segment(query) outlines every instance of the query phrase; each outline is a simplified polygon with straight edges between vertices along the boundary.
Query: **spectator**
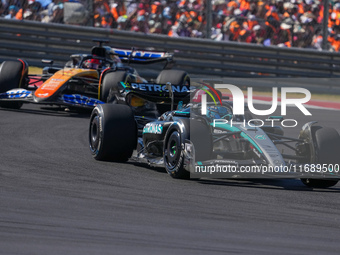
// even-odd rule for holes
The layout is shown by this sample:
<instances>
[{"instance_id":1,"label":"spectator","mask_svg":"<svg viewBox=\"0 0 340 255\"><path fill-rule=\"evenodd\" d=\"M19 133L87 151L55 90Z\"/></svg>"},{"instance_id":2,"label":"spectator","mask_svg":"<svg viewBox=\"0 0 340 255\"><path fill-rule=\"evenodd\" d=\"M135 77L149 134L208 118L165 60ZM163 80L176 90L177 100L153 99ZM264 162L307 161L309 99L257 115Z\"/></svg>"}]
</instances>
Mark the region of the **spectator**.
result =
<instances>
[{"instance_id":1,"label":"spectator","mask_svg":"<svg viewBox=\"0 0 340 255\"><path fill-rule=\"evenodd\" d=\"M57 4L54 4L52 8L51 9L52 12L51 15L47 15L43 18L42 22L51 23L63 23L63 4L61 3Z\"/></svg>"},{"instance_id":2,"label":"spectator","mask_svg":"<svg viewBox=\"0 0 340 255\"><path fill-rule=\"evenodd\" d=\"M114 20L118 20L119 17L125 15L126 15L126 7L123 0L114 1L116 2L111 5L110 13L113 15Z\"/></svg>"},{"instance_id":3,"label":"spectator","mask_svg":"<svg viewBox=\"0 0 340 255\"><path fill-rule=\"evenodd\" d=\"M52 0L34 0L39 3L43 9L46 9L47 8L50 3L51 5Z\"/></svg>"},{"instance_id":4,"label":"spectator","mask_svg":"<svg viewBox=\"0 0 340 255\"><path fill-rule=\"evenodd\" d=\"M1 0L0 2L0 17L3 17L5 12L5 5Z\"/></svg>"},{"instance_id":5,"label":"spectator","mask_svg":"<svg viewBox=\"0 0 340 255\"><path fill-rule=\"evenodd\" d=\"M118 17L117 22L118 24L117 29L122 30L126 30L127 25L127 21L128 17L127 15L123 15L123 16Z\"/></svg>"},{"instance_id":6,"label":"spectator","mask_svg":"<svg viewBox=\"0 0 340 255\"><path fill-rule=\"evenodd\" d=\"M5 17L5 19L16 19L16 15L18 11L19 10L17 6L13 5L11 5L10 7L9 5L8 12L9 12Z\"/></svg>"},{"instance_id":7,"label":"spectator","mask_svg":"<svg viewBox=\"0 0 340 255\"><path fill-rule=\"evenodd\" d=\"M40 12L41 8L41 4L37 1L31 0L29 0L28 3L27 7L24 12L23 17L23 19L27 20L40 21L41 21L41 16Z\"/></svg>"},{"instance_id":8,"label":"spectator","mask_svg":"<svg viewBox=\"0 0 340 255\"><path fill-rule=\"evenodd\" d=\"M212 18L211 39L220 41L225 40L247 43L252 43L266 45L278 45L284 47L297 47L321 49L322 41L323 1L317 0L210 0L212 4ZM173 37L186 37L205 38L207 29L206 10L207 0L93 0L93 13L94 27L115 28L122 30L158 34L166 34ZM0 11L1 16L10 19L20 19L50 22L63 23L63 2L79 2L85 6L88 2L87 0L1 0ZM329 1L329 20L328 24L329 32L328 42L332 51L340 51L339 35L340 19L340 0Z\"/></svg>"}]
</instances>

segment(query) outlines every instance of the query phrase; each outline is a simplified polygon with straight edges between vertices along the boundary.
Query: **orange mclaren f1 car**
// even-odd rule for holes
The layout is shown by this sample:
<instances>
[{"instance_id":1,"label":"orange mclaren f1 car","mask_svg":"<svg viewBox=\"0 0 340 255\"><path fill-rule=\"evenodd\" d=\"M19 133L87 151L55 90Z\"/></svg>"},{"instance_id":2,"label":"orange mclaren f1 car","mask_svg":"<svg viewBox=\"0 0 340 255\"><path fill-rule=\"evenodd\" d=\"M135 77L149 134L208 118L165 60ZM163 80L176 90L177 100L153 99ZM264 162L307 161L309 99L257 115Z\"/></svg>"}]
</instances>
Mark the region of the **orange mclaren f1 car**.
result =
<instances>
[{"instance_id":1,"label":"orange mclaren f1 car","mask_svg":"<svg viewBox=\"0 0 340 255\"><path fill-rule=\"evenodd\" d=\"M118 48L113 48L102 45L109 42L105 40L93 40L99 43L99 46L92 47L91 54L75 54L70 56L70 59L63 68L52 67L53 61L49 60L43 60L43 63L50 65L43 69L42 75L28 75L28 65L26 61L19 59L15 61L5 61L0 64L0 107L19 109L23 103L33 103L53 105L60 105L68 107L75 107L92 108L99 104L107 103L111 91L117 88L117 84L123 83L128 84L134 83L139 84L149 84L149 82L138 74L136 70L128 65L131 63L138 63L143 64L165 62L163 69L159 74L156 80L157 84L164 84L168 82L176 84L180 80L187 76L186 72L178 70L168 70L173 62L173 55L167 52L141 50Z\"/></svg>"}]
</instances>

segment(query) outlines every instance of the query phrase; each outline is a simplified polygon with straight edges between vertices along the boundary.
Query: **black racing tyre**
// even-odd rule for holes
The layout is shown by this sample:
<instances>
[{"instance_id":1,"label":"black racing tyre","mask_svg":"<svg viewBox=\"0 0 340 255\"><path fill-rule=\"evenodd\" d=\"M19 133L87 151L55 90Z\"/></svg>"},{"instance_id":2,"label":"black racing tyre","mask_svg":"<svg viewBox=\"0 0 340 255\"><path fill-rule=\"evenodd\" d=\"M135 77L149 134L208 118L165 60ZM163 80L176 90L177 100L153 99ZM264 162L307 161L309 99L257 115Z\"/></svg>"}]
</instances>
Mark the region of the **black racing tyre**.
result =
<instances>
[{"instance_id":1,"label":"black racing tyre","mask_svg":"<svg viewBox=\"0 0 340 255\"><path fill-rule=\"evenodd\" d=\"M103 104L95 107L93 110L90 118L89 135L89 140L90 150L93 157L98 160L106 160L120 162L125 162L131 157L132 153L136 146L137 140L137 128L133 112L129 106L117 104Z\"/></svg>"},{"instance_id":2,"label":"black racing tyre","mask_svg":"<svg viewBox=\"0 0 340 255\"><path fill-rule=\"evenodd\" d=\"M19 61L4 61L0 66L0 93L3 93L7 91L15 88L19 88L24 86L25 78L22 73L23 69L23 64ZM23 103L21 102L0 102L0 107L16 109L22 108L21 107Z\"/></svg>"},{"instance_id":3,"label":"black racing tyre","mask_svg":"<svg viewBox=\"0 0 340 255\"><path fill-rule=\"evenodd\" d=\"M164 144L164 163L166 170L171 177L176 178L186 179L190 177L190 173L184 168L184 153L182 144L184 144L184 139L185 139L179 129L172 129L166 136L166 140Z\"/></svg>"},{"instance_id":4,"label":"black racing tyre","mask_svg":"<svg viewBox=\"0 0 340 255\"><path fill-rule=\"evenodd\" d=\"M180 70L162 70L159 74L155 82L158 84L165 84L169 82L174 85L183 85L190 86L190 78L187 72ZM163 113L167 111L170 111L171 109L170 105L163 104L159 104L158 103L157 108L160 113ZM177 105L175 103L175 109Z\"/></svg>"},{"instance_id":5,"label":"black racing tyre","mask_svg":"<svg viewBox=\"0 0 340 255\"><path fill-rule=\"evenodd\" d=\"M185 85L190 86L190 78L187 72L180 70L162 70L158 76L156 80L156 83L161 84L165 84L168 82L169 82L174 85Z\"/></svg>"},{"instance_id":6,"label":"black racing tyre","mask_svg":"<svg viewBox=\"0 0 340 255\"><path fill-rule=\"evenodd\" d=\"M112 72L108 73L104 76L103 81L100 87L100 100L104 102L108 102L108 101L112 102L114 99L114 94L119 92L118 82L126 82L128 78L128 74L124 71L115 71L117 72Z\"/></svg>"},{"instance_id":7,"label":"black racing tyre","mask_svg":"<svg viewBox=\"0 0 340 255\"><path fill-rule=\"evenodd\" d=\"M316 155L316 160L315 164L339 164L340 162L339 158L340 146L340 136L338 132L333 128L316 126L312 126L311 130L312 134L312 138L314 142L315 151ZM300 179L306 186L316 188L326 188L334 186L338 183L338 179L312 179L306 178L308 179Z\"/></svg>"},{"instance_id":8,"label":"black racing tyre","mask_svg":"<svg viewBox=\"0 0 340 255\"><path fill-rule=\"evenodd\" d=\"M313 188L328 188L334 186L338 183L338 180L330 180L320 179L316 179L304 178L306 179L301 179L301 182L308 187Z\"/></svg>"}]
</instances>

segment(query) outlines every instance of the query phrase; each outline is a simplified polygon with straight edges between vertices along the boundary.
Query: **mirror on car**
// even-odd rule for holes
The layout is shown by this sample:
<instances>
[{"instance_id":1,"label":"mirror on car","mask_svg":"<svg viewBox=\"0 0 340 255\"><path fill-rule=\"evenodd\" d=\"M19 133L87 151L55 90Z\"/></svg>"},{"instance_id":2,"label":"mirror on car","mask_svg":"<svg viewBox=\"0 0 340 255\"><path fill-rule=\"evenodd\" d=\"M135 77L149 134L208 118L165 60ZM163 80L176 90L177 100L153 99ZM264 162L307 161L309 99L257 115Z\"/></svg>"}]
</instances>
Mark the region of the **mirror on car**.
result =
<instances>
[{"instance_id":1,"label":"mirror on car","mask_svg":"<svg viewBox=\"0 0 340 255\"><path fill-rule=\"evenodd\" d=\"M42 59L41 61L42 63L52 65L54 61L52 60Z\"/></svg>"}]
</instances>

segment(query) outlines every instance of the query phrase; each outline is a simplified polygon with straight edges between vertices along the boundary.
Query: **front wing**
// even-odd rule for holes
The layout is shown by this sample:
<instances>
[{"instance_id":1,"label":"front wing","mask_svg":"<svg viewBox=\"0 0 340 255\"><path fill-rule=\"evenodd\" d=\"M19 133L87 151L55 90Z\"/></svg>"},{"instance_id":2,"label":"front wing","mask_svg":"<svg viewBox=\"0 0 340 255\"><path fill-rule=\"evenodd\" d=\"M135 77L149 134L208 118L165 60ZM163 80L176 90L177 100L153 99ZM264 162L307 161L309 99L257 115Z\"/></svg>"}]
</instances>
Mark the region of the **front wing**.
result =
<instances>
[{"instance_id":1,"label":"front wing","mask_svg":"<svg viewBox=\"0 0 340 255\"><path fill-rule=\"evenodd\" d=\"M34 92L24 89L13 89L9 91L0 94L0 102L13 102L34 103L39 104L56 105L60 105L77 107L86 108L92 108L99 104L103 104L105 103L97 99L78 94L62 94L53 100L37 101L34 96Z\"/></svg>"}]
</instances>

